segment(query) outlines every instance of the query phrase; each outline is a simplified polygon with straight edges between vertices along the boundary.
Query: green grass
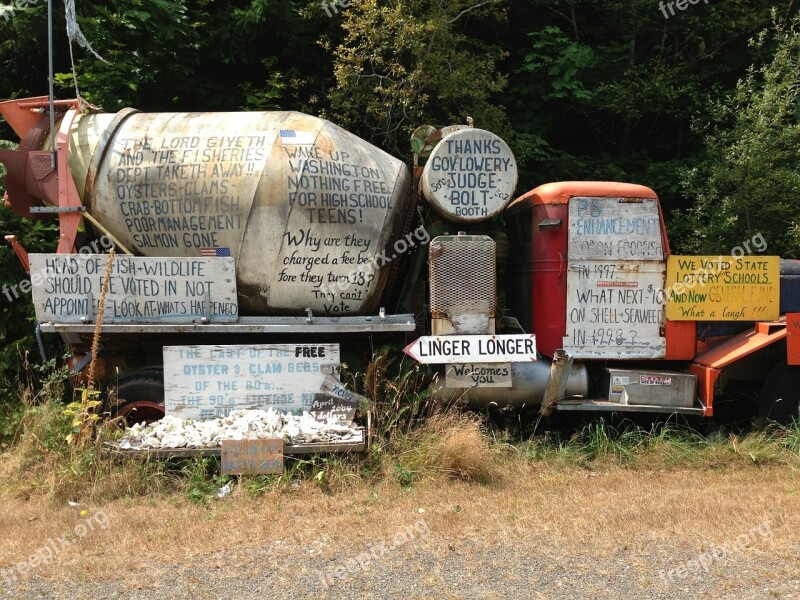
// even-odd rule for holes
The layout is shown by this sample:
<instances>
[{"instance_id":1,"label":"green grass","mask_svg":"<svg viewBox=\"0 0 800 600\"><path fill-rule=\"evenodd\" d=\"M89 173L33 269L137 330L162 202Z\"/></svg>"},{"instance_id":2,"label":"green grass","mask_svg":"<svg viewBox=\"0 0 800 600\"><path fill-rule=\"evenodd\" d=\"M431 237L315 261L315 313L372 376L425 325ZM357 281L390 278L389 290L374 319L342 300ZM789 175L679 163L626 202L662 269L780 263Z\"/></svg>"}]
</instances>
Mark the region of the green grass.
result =
<instances>
[{"instance_id":1,"label":"green grass","mask_svg":"<svg viewBox=\"0 0 800 600\"><path fill-rule=\"evenodd\" d=\"M716 468L750 465L774 466L785 465L800 466L800 427L797 423L787 427L770 425L745 432L722 432L707 436L691 428L667 423L656 424L647 429L628 421L614 424L601 417L570 434L548 432L520 444L521 451L530 461L562 466L575 466L596 468L615 467L657 469Z\"/></svg>"},{"instance_id":2,"label":"green grass","mask_svg":"<svg viewBox=\"0 0 800 600\"><path fill-rule=\"evenodd\" d=\"M64 403L65 378L63 373L47 377L36 392L25 391L19 405L0 420L6 439L0 485L17 494L41 494L56 500L83 498L98 501L129 497L179 494L193 502L206 504L214 500L219 489L230 482L252 498L271 492L291 492L298 482L310 482L326 494L341 493L356 486L389 482L408 490L425 478L448 477L488 485L530 467L556 469L639 469L658 470L785 466L800 467L800 425L755 427L747 432L729 432L706 436L687 426L661 423L645 428L627 420L615 421L602 416L577 429L542 432L528 439L519 439L523 427L506 428L488 423L479 415L436 405L427 394L428 374L416 364L391 362L389 351L379 351L360 379L361 390L374 398L375 433L370 451L363 454L287 458L282 475L231 477L219 475L219 460L212 458L147 461L143 456L115 459L102 452L101 443L119 434L111 425L100 426L96 442L79 449L65 440L73 428Z\"/></svg>"}]
</instances>

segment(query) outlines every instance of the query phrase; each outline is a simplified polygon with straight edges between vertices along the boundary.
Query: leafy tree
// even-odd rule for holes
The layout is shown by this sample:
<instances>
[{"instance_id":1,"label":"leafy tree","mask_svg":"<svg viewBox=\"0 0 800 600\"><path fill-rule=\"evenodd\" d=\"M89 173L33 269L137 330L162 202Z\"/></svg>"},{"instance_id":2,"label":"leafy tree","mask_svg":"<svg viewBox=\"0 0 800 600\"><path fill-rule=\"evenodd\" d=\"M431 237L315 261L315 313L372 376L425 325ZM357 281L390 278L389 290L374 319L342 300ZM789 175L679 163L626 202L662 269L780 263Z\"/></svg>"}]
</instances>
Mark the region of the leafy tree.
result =
<instances>
[{"instance_id":1,"label":"leafy tree","mask_svg":"<svg viewBox=\"0 0 800 600\"><path fill-rule=\"evenodd\" d=\"M512 2L509 15L510 31L502 38L510 56L504 67L510 75L505 101L519 143L514 148L520 159L522 185L528 187L547 181L570 179L602 179L634 181L652 186L669 205L680 205L679 170L688 162L694 161L702 145L690 128L691 118L709 111L709 98L727 93L755 57L746 40L769 24L771 0L739 1L693 5L667 20L652 0L569 0L527 0Z\"/></svg>"},{"instance_id":2,"label":"leafy tree","mask_svg":"<svg viewBox=\"0 0 800 600\"><path fill-rule=\"evenodd\" d=\"M427 123L440 125L465 122L466 115L472 116L480 127L501 132L507 128L504 110L496 101L505 86L505 78L498 70L498 62L504 57L498 46L469 35L471 20L503 21L505 12L498 0L411 0L393 3L380 3L375 0L355 0L342 16L345 36L334 52L334 71L337 86L331 92L332 115L342 125L398 155L407 155L409 134L416 126Z\"/></svg>"},{"instance_id":3,"label":"leafy tree","mask_svg":"<svg viewBox=\"0 0 800 600\"><path fill-rule=\"evenodd\" d=\"M778 23L771 32L763 31L751 44L770 59L759 67L752 67L730 98L714 102L711 122L698 122L697 128L704 133L706 148L702 163L686 172L685 189L688 196L697 198L689 214L690 220L683 224L682 250L706 253L729 253L732 248L760 233L768 241L769 253L790 257L800 257L800 117L800 19L795 18L787 23Z\"/></svg>"}]
</instances>

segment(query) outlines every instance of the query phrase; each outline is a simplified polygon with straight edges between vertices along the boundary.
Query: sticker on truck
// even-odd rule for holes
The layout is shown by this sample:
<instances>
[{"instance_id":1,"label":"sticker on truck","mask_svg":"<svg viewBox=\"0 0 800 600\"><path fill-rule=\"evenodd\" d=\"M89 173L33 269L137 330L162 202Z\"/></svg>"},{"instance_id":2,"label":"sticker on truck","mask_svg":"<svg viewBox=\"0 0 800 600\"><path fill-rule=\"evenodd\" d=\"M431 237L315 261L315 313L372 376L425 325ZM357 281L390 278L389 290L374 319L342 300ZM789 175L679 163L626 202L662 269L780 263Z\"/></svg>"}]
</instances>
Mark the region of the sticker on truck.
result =
<instances>
[{"instance_id":1,"label":"sticker on truck","mask_svg":"<svg viewBox=\"0 0 800 600\"><path fill-rule=\"evenodd\" d=\"M657 386L668 386L672 384L672 378L669 376L641 375L639 383L642 385Z\"/></svg>"}]
</instances>

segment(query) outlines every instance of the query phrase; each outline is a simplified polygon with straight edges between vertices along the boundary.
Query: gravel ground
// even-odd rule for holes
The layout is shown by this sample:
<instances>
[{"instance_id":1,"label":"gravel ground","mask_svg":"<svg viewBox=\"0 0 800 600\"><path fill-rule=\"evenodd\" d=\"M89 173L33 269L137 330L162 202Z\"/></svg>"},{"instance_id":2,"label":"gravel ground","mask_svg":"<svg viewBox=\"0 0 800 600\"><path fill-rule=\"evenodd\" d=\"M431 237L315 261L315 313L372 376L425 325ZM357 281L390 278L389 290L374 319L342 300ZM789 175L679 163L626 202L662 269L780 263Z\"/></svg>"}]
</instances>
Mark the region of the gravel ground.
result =
<instances>
[{"instance_id":1,"label":"gravel ground","mask_svg":"<svg viewBox=\"0 0 800 600\"><path fill-rule=\"evenodd\" d=\"M650 548L643 540L608 550L603 556L561 550L552 540L540 539L533 531L527 543L502 541L493 543L474 538L449 539L440 532L426 531L417 520L416 530L410 525L404 539L390 533L385 547L378 543L326 544L324 534L318 544L295 548L276 541L262 548L239 548L194 557L184 564L165 564L153 566L146 575L120 572L119 577L101 581L89 579L49 581L32 576L1 590L0 598L113 599L211 599L276 597L289 599L322 598L469 598L655 598L662 599L687 598L731 599L800 598L800 545L777 551L761 541L725 557L707 559L707 572L700 566L697 573L676 571L683 566L693 568L689 561L701 557L678 547L668 547L661 543ZM671 582L667 570L675 569Z\"/></svg>"}]
</instances>

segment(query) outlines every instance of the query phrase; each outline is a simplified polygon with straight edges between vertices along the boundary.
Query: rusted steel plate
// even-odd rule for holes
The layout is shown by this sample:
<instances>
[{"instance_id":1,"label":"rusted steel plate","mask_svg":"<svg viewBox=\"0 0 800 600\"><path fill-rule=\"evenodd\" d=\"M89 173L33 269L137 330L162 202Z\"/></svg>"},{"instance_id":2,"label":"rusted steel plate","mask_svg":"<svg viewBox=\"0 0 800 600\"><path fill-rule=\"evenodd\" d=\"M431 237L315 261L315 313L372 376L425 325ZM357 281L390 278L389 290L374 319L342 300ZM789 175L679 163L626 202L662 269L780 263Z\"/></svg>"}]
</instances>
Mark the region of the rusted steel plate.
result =
<instances>
[{"instance_id":1,"label":"rusted steel plate","mask_svg":"<svg viewBox=\"0 0 800 600\"><path fill-rule=\"evenodd\" d=\"M221 445L221 473L235 475L279 474L283 472L284 465L283 454L283 447L284 443L282 439L256 439L252 440L222 440Z\"/></svg>"}]
</instances>

